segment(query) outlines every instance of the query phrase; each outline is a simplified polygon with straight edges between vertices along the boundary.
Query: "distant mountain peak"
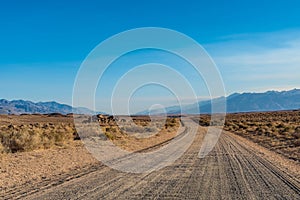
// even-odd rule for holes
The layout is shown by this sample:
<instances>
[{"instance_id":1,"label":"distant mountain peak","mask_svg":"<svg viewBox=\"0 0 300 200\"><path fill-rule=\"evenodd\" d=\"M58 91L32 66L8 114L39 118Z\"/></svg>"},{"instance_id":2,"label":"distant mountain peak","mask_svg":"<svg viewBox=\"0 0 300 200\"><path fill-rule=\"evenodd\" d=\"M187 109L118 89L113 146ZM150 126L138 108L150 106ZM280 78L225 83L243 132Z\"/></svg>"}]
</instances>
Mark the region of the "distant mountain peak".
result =
<instances>
[{"instance_id":1,"label":"distant mountain peak","mask_svg":"<svg viewBox=\"0 0 300 200\"><path fill-rule=\"evenodd\" d=\"M73 108L73 107L66 104L61 104L54 101L45 102L41 102L35 103L31 101L23 100L15 100L9 101L5 99L0 99L0 114L31 114L38 113L42 114L55 113L68 114L68 113L89 114L94 114L95 112L86 108Z\"/></svg>"},{"instance_id":2,"label":"distant mountain peak","mask_svg":"<svg viewBox=\"0 0 300 200\"><path fill-rule=\"evenodd\" d=\"M240 112L266 111L289 110L293 110L300 109L300 89L295 89L284 91L278 91L272 90L264 92L259 93L255 92L234 93L226 97L227 113ZM165 108L169 114L192 114L207 113L211 113L211 100L201 101L196 104L187 105L181 108L178 106L174 106ZM218 106L218 99L225 97L220 97L212 100L215 104L213 105ZM145 111L140 113L147 114L147 112Z\"/></svg>"}]
</instances>

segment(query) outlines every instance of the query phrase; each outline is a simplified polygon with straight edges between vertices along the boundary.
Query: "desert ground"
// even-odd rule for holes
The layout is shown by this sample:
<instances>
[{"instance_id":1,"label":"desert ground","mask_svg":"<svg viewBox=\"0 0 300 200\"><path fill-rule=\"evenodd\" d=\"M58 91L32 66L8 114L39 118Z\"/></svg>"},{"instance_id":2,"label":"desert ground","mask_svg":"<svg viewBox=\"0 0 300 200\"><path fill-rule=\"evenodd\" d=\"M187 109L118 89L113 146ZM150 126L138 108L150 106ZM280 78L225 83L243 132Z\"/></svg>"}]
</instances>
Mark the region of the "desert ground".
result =
<instances>
[{"instance_id":1,"label":"desert ground","mask_svg":"<svg viewBox=\"0 0 300 200\"><path fill-rule=\"evenodd\" d=\"M263 112L243 113L239 113L227 114L224 129L246 138L270 150L280 154L290 159L300 162L300 113L299 109L294 111ZM203 126L208 126L210 123L210 115L202 115L195 117L193 119Z\"/></svg>"},{"instance_id":2,"label":"desert ground","mask_svg":"<svg viewBox=\"0 0 300 200\"><path fill-rule=\"evenodd\" d=\"M299 111L283 111L281 112L229 114L226 119L224 130L216 146L205 158L199 159L198 154L206 134L207 127L210 122L210 116L206 115L196 116L185 116L193 122L186 122L177 116L169 117L163 124L159 118L151 125L149 117L133 116L134 125L126 124L118 125L114 122L100 122L103 134L116 145L126 150L134 152L142 152L163 147L175 138L183 136L193 130L197 130L193 143L183 155L172 164L162 169L146 174L136 174L121 172L107 167L93 157L83 145L74 127L73 116L56 114L46 115L0 115L0 136L1 142L0 153L0 199L101 199L244 199L300 199L299 128L300 118ZM180 128L186 130L177 132Z\"/></svg>"}]
</instances>

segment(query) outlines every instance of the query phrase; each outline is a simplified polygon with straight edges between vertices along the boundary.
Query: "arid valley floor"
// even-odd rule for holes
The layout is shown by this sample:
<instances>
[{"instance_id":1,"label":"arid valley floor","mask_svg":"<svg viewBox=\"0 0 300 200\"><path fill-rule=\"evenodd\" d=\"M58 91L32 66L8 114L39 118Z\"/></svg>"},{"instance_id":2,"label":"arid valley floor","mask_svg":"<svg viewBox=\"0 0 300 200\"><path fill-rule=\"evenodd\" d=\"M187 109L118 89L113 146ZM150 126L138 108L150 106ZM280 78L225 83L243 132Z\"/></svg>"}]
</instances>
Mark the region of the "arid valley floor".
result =
<instances>
[{"instance_id":1,"label":"arid valley floor","mask_svg":"<svg viewBox=\"0 0 300 200\"><path fill-rule=\"evenodd\" d=\"M0 199L7 199L138 199L300 199L300 111L282 111L281 112L247 113L231 114L227 115L224 130L215 147L206 157L199 159L198 153L206 134L207 127L210 123L210 115L192 116L184 116L194 121L185 124L178 116L169 117L162 126L159 119L149 127L150 121L148 117L133 117L134 126L127 124L120 128L115 122L100 123L104 134L117 145L129 151L138 152L148 151L152 148L161 148L174 138L179 137L175 132L180 128L186 130L181 135L197 128L197 133L193 142L186 152L172 164L162 169L146 174L137 174L121 172L105 166L91 155L79 139L74 126L72 115L61 115L57 114L45 115L0 115L0 137L1 141L0 152ZM148 137L135 137L142 132L156 133Z\"/></svg>"}]
</instances>

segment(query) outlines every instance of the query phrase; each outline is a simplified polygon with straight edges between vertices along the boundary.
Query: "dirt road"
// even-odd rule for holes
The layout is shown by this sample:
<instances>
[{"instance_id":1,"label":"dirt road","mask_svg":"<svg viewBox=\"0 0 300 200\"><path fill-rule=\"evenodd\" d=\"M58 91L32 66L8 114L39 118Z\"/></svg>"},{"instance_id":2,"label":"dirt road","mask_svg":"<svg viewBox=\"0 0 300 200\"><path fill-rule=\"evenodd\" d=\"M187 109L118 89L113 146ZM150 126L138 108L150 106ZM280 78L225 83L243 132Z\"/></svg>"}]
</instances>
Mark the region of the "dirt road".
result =
<instances>
[{"instance_id":1,"label":"dirt road","mask_svg":"<svg viewBox=\"0 0 300 200\"><path fill-rule=\"evenodd\" d=\"M67 181L63 181L50 187L41 188L37 191L20 194L19 197L30 199L300 199L300 182L279 168L276 163L272 163L263 157L238 139L227 133L222 134L217 144L211 153L204 158L200 159L198 157L199 150L205 134L205 128L201 127L198 132L193 143L183 156L171 165L160 170L147 174L130 174L117 171L104 166L99 166L99 168L76 178L76 176ZM195 124L189 126L198 126Z\"/></svg>"}]
</instances>

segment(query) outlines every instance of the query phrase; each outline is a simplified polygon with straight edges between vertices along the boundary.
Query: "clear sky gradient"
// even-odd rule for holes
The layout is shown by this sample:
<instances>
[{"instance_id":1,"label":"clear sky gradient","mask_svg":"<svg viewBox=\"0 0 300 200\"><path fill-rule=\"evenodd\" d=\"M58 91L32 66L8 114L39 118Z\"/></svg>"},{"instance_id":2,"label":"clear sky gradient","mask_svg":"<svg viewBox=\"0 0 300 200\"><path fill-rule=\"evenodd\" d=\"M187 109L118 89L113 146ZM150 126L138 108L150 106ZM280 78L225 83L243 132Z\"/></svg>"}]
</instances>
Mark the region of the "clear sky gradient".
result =
<instances>
[{"instance_id":1,"label":"clear sky gradient","mask_svg":"<svg viewBox=\"0 0 300 200\"><path fill-rule=\"evenodd\" d=\"M96 47L100 42L115 34L130 29L142 27L161 27L173 29L191 37L201 44L211 56L219 68L223 78L227 95L235 92L277 90L300 88L300 1L295 0L285 1L281 0L273 1L269 0L233 1L222 0L198 1L160 1L156 0L150 1L129 0L125 1L31 1L12 0L0 2L0 98L10 99L23 99L35 101L57 101L63 103L71 104L73 85L76 75L81 63L92 49ZM98 100L100 106L96 108L106 111L105 103L100 103L103 99L110 98L99 91ZM198 92L199 98L206 98L206 93ZM107 79L113 79L115 72L107 75ZM166 100L168 95L162 95L157 97ZM139 103L138 109L143 109L143 103ZM148 95L152 94L154 90L149 89ZM145 59L141 55L138 59ZM172 61L174 65L179 62ZM175 103L171 101L165 104ZM196 79L193 84L197 85Z\"/></svg>"}]
</instances>

